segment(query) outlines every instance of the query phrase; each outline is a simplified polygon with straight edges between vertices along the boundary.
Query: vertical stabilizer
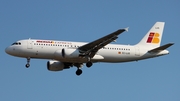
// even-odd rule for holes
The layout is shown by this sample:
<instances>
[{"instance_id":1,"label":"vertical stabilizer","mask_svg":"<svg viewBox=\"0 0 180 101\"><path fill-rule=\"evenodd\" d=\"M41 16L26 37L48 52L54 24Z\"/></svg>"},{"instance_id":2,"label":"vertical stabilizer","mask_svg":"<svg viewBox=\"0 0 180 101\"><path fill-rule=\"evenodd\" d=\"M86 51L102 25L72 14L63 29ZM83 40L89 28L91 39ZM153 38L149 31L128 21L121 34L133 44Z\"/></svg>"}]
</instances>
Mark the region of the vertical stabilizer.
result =
<instances>
[{"instance_id":1,"label":"vertical stabilizer","mask_svg":"<svg viewBox=\"0 0 180 101\"><path fill-rule=\"evenodd\" d=\"M137 45L141 45L153 47L159 47L160 45L163 33L163 29L164 29L165 22L156 22L154 25L148 32L144 37Z\"/></svg>"}]
</instances>

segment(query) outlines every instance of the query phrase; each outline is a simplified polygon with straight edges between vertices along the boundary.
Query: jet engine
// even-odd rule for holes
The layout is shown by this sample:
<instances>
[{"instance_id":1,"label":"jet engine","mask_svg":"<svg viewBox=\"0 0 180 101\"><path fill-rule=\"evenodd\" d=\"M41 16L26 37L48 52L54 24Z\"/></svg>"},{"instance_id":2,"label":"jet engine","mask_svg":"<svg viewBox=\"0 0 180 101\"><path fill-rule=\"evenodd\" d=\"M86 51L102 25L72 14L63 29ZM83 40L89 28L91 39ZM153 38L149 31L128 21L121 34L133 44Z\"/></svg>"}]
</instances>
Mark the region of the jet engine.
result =
<instances>
[{"instance_id":1,"label":"jet engine","mask_svg":"<svg viewBox=\"0 0 180 101\"><path fill-rule=\"evenodd\" d=\"M50 71L62 71L63 69L67 69L67 68L64 64L64 63L58 61L52 60L50 61L48 61L47 64L47 69Z\"/></svg>"}]
</instances>

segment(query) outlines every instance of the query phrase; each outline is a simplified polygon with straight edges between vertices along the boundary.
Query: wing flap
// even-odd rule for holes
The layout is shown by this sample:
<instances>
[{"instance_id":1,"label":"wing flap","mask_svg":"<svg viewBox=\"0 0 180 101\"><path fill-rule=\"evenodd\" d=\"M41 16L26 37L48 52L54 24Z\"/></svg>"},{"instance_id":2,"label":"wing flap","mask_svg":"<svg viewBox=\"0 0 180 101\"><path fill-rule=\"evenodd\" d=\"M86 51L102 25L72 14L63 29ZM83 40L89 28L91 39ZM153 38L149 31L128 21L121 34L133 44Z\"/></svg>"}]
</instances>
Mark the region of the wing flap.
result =
<instances>
[{"instance_id":1,"label":"wing flap","mask_svg":"<svg viewBox=\"0 0 180 101\"><path fill-rule=\"evenodd\" d=\"M153 49L147 52L153 53L151 52L159 52L164 50L168 48L173 45L175 44L173 43L170 43L166 44L157 48Z\"/></svg>"}]
</instances>

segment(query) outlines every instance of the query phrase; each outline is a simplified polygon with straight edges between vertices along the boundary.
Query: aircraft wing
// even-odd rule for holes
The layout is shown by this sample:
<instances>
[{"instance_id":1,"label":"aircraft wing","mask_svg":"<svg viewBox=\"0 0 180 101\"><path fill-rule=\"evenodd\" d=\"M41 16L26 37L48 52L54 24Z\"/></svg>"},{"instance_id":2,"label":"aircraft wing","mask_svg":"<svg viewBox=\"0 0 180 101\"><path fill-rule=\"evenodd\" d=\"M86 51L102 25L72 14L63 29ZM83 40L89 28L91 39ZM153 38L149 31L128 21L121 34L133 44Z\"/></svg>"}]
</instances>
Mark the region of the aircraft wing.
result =
<instances>
[{"instance_id":1,"label":"aircraft wing","mask_svg":"<svg viewBox=\"0 0 180 101\"><path fill-rule=\"evenodd\" d=\"M118 38L118 35L125 31L128 31L128 28L123 28L125 29L120 29L103 37L98 39L94 41L84 45L78 48L81 54L79 55L84 56L89 56L91 58L95 55L98 50L110 43Z\"/></svg>"}]
</instances>

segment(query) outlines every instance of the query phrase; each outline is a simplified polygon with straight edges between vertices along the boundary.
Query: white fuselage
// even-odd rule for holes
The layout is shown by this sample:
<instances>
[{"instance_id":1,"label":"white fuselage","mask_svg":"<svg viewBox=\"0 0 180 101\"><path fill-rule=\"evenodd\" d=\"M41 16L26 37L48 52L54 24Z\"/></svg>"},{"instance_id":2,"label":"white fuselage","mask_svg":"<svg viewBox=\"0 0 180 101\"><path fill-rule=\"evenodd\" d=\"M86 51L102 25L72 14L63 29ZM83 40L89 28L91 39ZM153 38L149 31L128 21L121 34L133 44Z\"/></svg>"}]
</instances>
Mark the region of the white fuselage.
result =
<instances>
[{"instance_id":1,"label":"white fuselage","mask_svg":"<svg viewBox=\"0 0 180 101\"><path fill-rule=\"evenodd\" d=\"M81 46L87 44L84 42L76 42L62 41L42 40L32 39L28 39L26 40L21 40L16 42L20 44L14 44L6 48L6 53L7 53L14 56L28 58L28 57L32 58L43 59L50 59L57 60L62 62L81 63L86 63L88 60L85 58L80 57L76 57L72 58L64 57L61 55L60 54L62 49L76 49ZM166 50L162 51L158 53L152 54L153 53L148 53L149 50L153 48L149 47L146 47L134 45L122 45L112 44L108 44L98 51L95 56L90 60L93 62L122 62L135 61L148 58L156 57L162 55L164 55L170 53Z\"/></svg>"},{"instance_id":2,"label":"white fuselage","mask_svg":"<svg viewBox=\"0 0 180 101\"><path fill-rule=\"evenodd\" d=\"M28 68L30 65L30 60L31 58L42 59L49 59L47 62L47 69L51 71L61 71L65 69L69 69L69 68L74 66L77 67L76 75L81 75L82 73L81 67L86 63L86 67L90 67L96 62L103 62L118 63L123 62L136 61L144 59L151 58L159 56L168 54L170 52L166 49L174 44L175 43L170 43L160 46L161 40L163 33L165 22L156 22L152 27L146 34L138 44L134 45L127 45L109 44L112 42L116 40L120 34L124 32L124 31L128 31L128 28L120 29L98 39L88 43L84 42L59 41L51 40L32 39L20 40L14 43L10 46L5 49L6 53L7 53L14 56L25 58L27 59L27 63L25 66Z\"/></svg>"}]
</instances>

